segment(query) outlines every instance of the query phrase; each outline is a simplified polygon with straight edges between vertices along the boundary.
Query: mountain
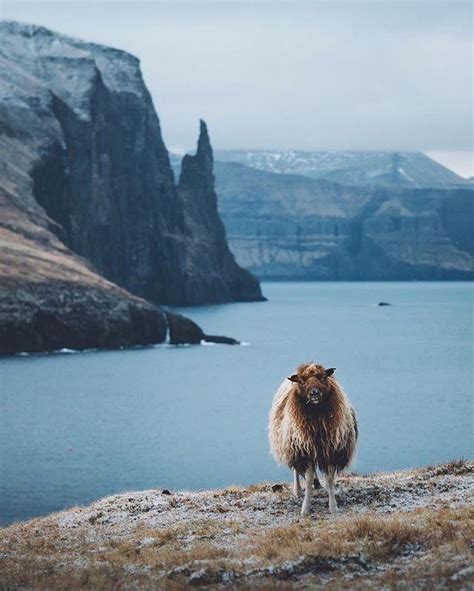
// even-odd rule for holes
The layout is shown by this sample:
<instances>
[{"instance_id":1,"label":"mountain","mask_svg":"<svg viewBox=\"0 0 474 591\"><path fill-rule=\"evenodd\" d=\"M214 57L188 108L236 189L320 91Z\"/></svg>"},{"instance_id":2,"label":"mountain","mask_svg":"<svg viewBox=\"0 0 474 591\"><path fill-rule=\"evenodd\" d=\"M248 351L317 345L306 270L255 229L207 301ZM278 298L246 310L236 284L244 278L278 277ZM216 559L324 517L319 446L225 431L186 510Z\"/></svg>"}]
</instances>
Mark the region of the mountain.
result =
<instances>
[{"instance_id":1,"label":"mountain","mask_svg":"<svg viewBox=\"0 0 474 591\"><path fill-rule=\"evenodd\" d=\"M0 26L1 45L0 53L3 84L0 96L0 123L2 131L2 166L8 186L16 186L23 203L36 202L56 225L52 226L58 237L74 252L90 261L103 276L133 293L155 303L179 305L262 299L259 286L255 279L236 265L220 227L206 226L215 248L214 265L207 259L200 264L195 252L196 236L188 231L199 226L201 218L216 218L212 181L209 185L206 201L199 186L201 209L185 208L191 199L179 195L151 98L142 78L138 59L122 51L73 39L39 27L4 21ZM220 279L221 290L210 284L209 272ZM207 168L200 171L198 166L196 175L213 176Z\"/></svg>"},{"instance_id":2,"label":"mountain","mask_svg":"<svg viewBox=\"0 0 474 591\"><path fill-rule=\"evenodd\" d=\"M272 151L218 150L216 154L216 161L241 163L258 170L284 174L296 174L352 186L372 185L379 186L417 188L452 188L465 186L467 181L420 152L373 152L351 151Z\"/></svg>"},{"instance_id":3,"label":"mountain","mask_svg":"<svg viewBox=\"0 0 474 591\"><path fill-rule=\"evenodd\" d=\"M295 175L279 174L257 170L240 164L216 162L216 182L221 217L226 227L229 242L238 262L262 279L339 280L472 279L474 255L474 190L457 189L351 186Z\"/></svg>"},{"instance_id":4,"label":"mountain","mask_svg":"<svg viewBox=\"0 0 474 591\"><path fill-rule=\"evenodd\" d=\"M187 207L193 196L191 182L178 191L151 98L144 84L137 59L126 52L73 39L36 26L4 21L0 23L0 324L0 353L68 348L111 347L162 342L169 336L172 342L198 342L205 336L199 327L184 317L166 314L156 304L190 304L262 299L258 283L248 272L239 268L228 248L217 212L211 172L197 157L194 175L207 179L206 193L198 182L196 189L201 209ZM209 244L202 265L194 248L203 242L195 229L204 227Z\"/></svg>"}]
</instances>

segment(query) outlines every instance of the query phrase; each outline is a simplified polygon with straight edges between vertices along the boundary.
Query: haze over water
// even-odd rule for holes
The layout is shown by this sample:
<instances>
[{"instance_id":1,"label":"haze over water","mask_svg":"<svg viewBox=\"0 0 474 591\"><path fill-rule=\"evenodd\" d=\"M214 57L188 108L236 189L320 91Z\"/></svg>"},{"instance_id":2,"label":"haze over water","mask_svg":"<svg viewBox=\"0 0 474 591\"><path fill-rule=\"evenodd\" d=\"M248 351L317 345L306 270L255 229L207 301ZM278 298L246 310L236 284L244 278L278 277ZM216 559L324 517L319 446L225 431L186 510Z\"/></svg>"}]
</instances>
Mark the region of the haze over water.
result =
<instances>
[{"instance_id":1,"label":"haze over water","mask_svg":"<svg viewBox=\"0 0 474 591\"><path fill-rule=\"evenodd\" d=\"M269 302L182 309L209 333L229 335L251 343L247 346L157 347L136 350L11 357L0 359L0 520L3 524L86 502L114 492L151 488L196 489L289 478L289 471L276 466L268 451L266 424L272 397L281 380L301 362L312 360L337 368L336 375L356 407L360 422L360 446L353 470L368 472L419 466L473 455L472 356L472 283L268 283L262 285ZM379 301L389 301L393 306L377 307Z\"/></svg>"}]
</instances>

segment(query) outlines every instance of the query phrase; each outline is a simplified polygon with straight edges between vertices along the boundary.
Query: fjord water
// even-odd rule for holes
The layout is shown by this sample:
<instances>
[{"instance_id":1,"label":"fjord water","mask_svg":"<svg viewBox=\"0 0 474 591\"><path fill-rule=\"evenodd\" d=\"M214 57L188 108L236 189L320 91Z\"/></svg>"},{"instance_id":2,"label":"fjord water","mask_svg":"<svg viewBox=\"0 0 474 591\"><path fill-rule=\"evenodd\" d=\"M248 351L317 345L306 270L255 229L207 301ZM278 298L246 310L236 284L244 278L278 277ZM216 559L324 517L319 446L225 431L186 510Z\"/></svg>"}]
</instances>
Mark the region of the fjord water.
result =
<instances>
[{"instance_id":1,"label":"fjord water","mask_svg":"<svg viewBox=\"0 0 474 591\"><path fill-rule=\"evenodd\" d=\"M473 455L473 350L472 283L265 283L262 288L269 301L265 303L223 305L181 310L195 319L208 333L229 335L250 343L246 346L155 347L122 351L22 356L0 359L0 512L2 524L88 502L111 493L149 488L198 489L289 478L288 470L277 467L268 452L266 428L267 416L274 391L299 362L313 360L337 368L336 376L343 385L360 415L360 442L354 470L365 472L411 467ZM392 306L378 307L378 301L390 302Z\"/></svg>"}]
</instances>

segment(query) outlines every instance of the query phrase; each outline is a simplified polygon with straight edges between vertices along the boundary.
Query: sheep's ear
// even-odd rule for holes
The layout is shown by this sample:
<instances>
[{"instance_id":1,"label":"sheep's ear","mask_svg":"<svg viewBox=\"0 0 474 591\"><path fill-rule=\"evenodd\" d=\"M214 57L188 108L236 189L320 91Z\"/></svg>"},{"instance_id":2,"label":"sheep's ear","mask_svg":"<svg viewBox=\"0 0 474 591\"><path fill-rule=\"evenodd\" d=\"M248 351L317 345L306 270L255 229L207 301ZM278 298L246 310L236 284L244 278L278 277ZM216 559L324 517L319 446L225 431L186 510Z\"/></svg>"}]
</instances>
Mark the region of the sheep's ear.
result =
<instances>
[{"instance_id":1,"label":"sheep's ear","mask_svg":"<svg viewBox=\"0 0 474 591\"><path fill-rule=\"evenodd\" d=\"M329 369L325 370L325 377L327 377L331 376L335 372L336 368L327 368Z\"/></svg>"},{"instance_id":2,"label":"sheep's ear","mask_svg":"<svg viewBox=\"0 0 474 591\"><path fill-rule=\"evenodd\" d=\"M299 378L298 374L294 374L290 376L287 379L291 381L291 382L298 383L300 382L300 378Z\"/></svg>"}]
</instances>

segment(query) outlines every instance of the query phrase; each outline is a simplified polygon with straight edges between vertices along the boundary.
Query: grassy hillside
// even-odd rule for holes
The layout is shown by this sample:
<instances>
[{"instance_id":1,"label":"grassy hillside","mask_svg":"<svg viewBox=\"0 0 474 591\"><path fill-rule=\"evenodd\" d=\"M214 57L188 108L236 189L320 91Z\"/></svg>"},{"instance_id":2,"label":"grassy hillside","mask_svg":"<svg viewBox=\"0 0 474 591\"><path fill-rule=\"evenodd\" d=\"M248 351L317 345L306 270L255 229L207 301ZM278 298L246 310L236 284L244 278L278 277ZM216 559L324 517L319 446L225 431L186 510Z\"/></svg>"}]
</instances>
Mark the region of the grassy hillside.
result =
<instances>
[{"instance_id":1,"label":"grassy hillside","mask_svg":"<svg viewBox=\"0 0 474 591\"><path fill-rule=\"evenodd\" d=\"M344 475L338 481L339 514L331 517L327 508L327 496L324 490L315 491L312 517L299 518L299 502L291 496L288 484L262 484L203 492L174 492L154 490L121 494L103 499L91 505L12 525L1 532L0 548L2 589L165 589L176 590L189 588L290 589L468 589L474 584L474 568L472 564L474 462L457 461L448 464L395 473L364 476Z\"/></svg>"}]
</instances>

